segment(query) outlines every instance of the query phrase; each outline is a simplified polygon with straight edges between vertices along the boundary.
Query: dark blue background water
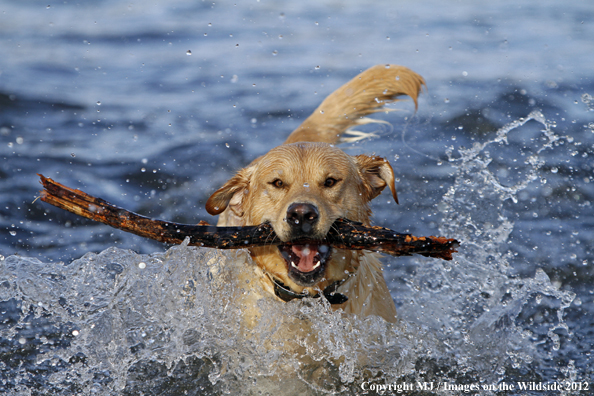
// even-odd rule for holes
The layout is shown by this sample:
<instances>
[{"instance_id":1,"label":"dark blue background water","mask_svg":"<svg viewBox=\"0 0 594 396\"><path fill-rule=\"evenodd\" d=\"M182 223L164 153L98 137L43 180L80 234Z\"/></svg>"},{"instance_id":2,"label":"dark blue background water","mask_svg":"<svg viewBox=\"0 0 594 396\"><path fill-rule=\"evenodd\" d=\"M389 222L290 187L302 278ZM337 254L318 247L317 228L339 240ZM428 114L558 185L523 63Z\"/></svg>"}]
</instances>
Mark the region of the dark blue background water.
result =
<instances>
[{"instance_id":1,"label":"dark blue background water","mask_svg":"<svg viewBox=\"0 0 594 396\"><path fill-rule=\"evenodd\" d=\"M428 84L415 115L410 101L396 105L405 111L378 116L393 124L378 131L380 138L343 146L348 153L374 152L389 159L398 175L399 207L384 194L374 202L375 223L420 235L435 234L444 229L439 203L456 179L456 164L448 161L446 151L493 140L497 129L538 109L560 139L541 154L535 180L509 199L501 198L502 212L514 225L504 244L514 276L532 278L541 267L557 289L578 295L563 315L570 331L560 330L562 348L541 365L533 377L554 379L572 360L576 379L593 382L594 270L592 257L594 181L594 5L589 2L507 1L485 4L451 1L394 2L308 1L286 3L262 1L236 2L171 1L127 2L105 0L97 2L0 1L0 253L68 263L88 252L99 252L111 246L147 253L165 250L162 245L83 220L35 200L40 188L36 172L141 214L181 222L216 221L203 210L206 198L238 168L280 143L331 92L359 72L378 63L400 63L423 75ZM542 141L541 124L533 122L510 136L508 144L489 145L490 171L506 186L526 179L524 161ZM417 282L417 262L403 260L404 266L391 265L386 274L399 308L408 301L405 285ZM11 356L17 346L4 342L2 352ZM538 335L538 325L526 317L527 326Z\"/></svg>"}]
</instances>

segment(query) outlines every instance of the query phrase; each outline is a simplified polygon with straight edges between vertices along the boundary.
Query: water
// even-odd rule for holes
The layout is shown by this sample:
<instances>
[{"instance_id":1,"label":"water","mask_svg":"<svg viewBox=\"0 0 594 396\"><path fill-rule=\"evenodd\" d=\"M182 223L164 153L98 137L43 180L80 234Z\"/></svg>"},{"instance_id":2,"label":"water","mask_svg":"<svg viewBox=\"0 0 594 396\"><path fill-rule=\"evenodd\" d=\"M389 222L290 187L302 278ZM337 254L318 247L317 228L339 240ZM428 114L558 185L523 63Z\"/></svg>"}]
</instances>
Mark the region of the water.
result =
<instances>
[{"instance_id":1,"label":"water","mask_svg":"<svg viewBox=\"0 0 594 396\"><path fill-rule=\"evenodd\" d=\"M455 2L419 2L403 5L386 2L294 2L283 6L262 2L230 4L155 0L151 4L110 1L88 4L0 2L0 237L0 390L9 394L278 394L300 392L307 394L372 394L371 385L428 383L487 387L474 394L590 394L594 380L593 362L592 213L594 152L593 7L586 2L498 2L489 6ZM282 141L325 96L365 67L386 62L403 64L422 74L429 84L414 118L410 101L396 104L404 112L379 115L393 126L369 126L380 137L342 146L348 153L373 152L389 158L398 176L399 207L384 193L373 204L375 223L415 235L441 234L464 242L453 263L423 258L385 258L386 275L401 321L392 326L376 318L343 317L322 304L261 302L270 311L255 330L240 327L241 285L234 284L239 252L224 252L180 246L171 248L80 219L39 202L36 172L146 215L182 222L216 221L202 209L208 196L237 169ZM568 380L576 391L507 391L501 386L523 382L542 384ZM468 394L457 388L434 390L425 394Z\"/></svg>"}]
</instances>

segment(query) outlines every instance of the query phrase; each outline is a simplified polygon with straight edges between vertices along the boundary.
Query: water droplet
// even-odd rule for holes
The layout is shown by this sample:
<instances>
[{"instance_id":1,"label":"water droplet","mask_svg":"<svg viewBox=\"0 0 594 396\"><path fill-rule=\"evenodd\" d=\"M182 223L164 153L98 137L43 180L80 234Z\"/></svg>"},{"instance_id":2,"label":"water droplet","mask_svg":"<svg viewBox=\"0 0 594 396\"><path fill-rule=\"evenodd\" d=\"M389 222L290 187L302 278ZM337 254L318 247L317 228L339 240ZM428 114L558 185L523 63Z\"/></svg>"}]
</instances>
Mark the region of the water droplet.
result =
<instances>
[{"instance_id":1,"label":"water droplet","mask_svg":"<svg viewBox=\"0 0 594 396\"><path fill-rule=\"evenodd\" d=\"M146 172L146 168L142 167L144 168L141 168L141 172L144 172L142 173Z\"/></svg>"},{"instance_id":2,"label":"water droplet","mask_svg":"<svg viewBox=\"0 0 594 396\"><path fill-rule=\"evenodd\" d=\"M319 64L318 66L315 66L316 71L317 70L321 69L320 68Z\"/></svg>"},{"instance_id":3,"label":"water droplet","mask_svg":"<svg viewBox=\"0 0 594 396\"><path fill-rule=\"evenodd\" d=\"M16 143L20 145L24 143L24 141L23 137L17 137L16 139Z\"/></svg>"},{"instance_id":4,"label":"water droplet","mask_svg":"<svg viewBox=\"0 0 594 396\"><path fill-rule=\"evenodd\" d=\"M193 55L192 54L191 50L187 50L186 53L186 55L191 56L189 55Z\"/></svg>"},{"instance_id":5,"label":"water droplet","mask_svg":"<svg viewBox=\"0 0 594 396\"><path fill-rule=\"evenodd\" d=\"M450 99L449 98L445 98L444 101L444 103L449 103L450 101Z\"/></svg>"},{"instance_id":6,"label":"water droplet","mask_svg":"<svg viewBox=\"0 0 594 396\"><path fill-rule=\"evenodd\" d=\"M139 268L141 269L145 269L146 267L146 263L144 262L140 262L138 265Z\"/></svg>"},{"instance_id":7,"label":"water droplet","mask_svg":"<svg viewBox=\"0 0 594 396\"><path fill-rule=\"evenodd\" d=\"M96 104L98 105L96 106L98 106L102 105L101 104L100 100L99 102L98 100Z\"/></svg>"},{"instance_id":8,"label":"water droplet","mask_svg":"<svg viewBox=\"0 0 594 396\"><path fill-rule=\"evenodd\" d=\"M77 336L79 335L79 331L77 330L73 330L72 333L73 336Z\"/></svg>"},{"instance_id":9,"label":"water droplet","mask_svg":"<svg viewBox=\"0 0 594 396\"><path fill-rule=\"evenodd\" d=\"M229 148L231 146L227 143L225 143L226 148Z\"/></svg>"},{"instance_id":10,"label":"water droplet","mask_svg":"<svg viewBox=\"0 0 594 396\"><path fill-rule=\"evenodd\" d=\"M308 188L310 187L309 184L310 183L305 182L303 185L303 187Z\"/></svg>"},{"instance_id":11,"label":"water droplet","mask_svg":"<svg viewBox=\"0 0 594 396\"><path fill-rule=\"evenodd\" d=\"M22 338L19 338L18 342L20 343L18 344L24 345L26 343L26 339L24 337L20 337Z\"/></svg>"},{"instance_id":12,"label":"water droplet","mask_svg":"<svg viewBox=\"0 0 594 396\"><path fill-rule=\"evenodd\" d=\"M16 236L17 234L17 232L13 230L14 231L10 231L10 235L12 236Z\"/></svg>"},{"instance_id":13,"label":"water droplet","mask_svg":"<svg viewBox=\"0 0 594 396\"><path fill-rule=\"evenodd\" d=\"M276 51L275 49L272 53L273 56L276 56L278 53L277 49Z\"/></svg>"}]
</instances>

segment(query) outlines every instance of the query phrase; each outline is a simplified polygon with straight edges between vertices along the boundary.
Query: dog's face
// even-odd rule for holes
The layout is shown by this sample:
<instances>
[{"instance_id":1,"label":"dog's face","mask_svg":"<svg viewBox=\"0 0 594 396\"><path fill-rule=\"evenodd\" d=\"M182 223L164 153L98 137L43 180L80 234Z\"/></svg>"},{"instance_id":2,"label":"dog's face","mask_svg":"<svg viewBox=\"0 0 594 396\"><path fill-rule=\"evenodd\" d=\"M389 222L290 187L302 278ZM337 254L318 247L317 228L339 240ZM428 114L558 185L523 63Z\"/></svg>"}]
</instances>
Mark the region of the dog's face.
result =
<instances>
[{"instance_id":1,"label":"dog's face","mask_svg":"<svg viewBox=\"0 0 594 396\"><path fill-rule=\"evenodd\" d=\"M336 219L343 218L368 223L370 214L368 202L388 186L397 200L394 184L394 175L390 164L382 158L361 155L353 157L330 145L322 143L295 143L277 147L255 161L248 167L243 169L210 197L206 205L207 211L212 214L218 214L227 208L240 219L242 225L256 225L266 222L271 224L277 236L284 242L288 242L306 239L314 242L303 244L291 244L280 247L267 246L250 249L255 260L267 272L297 292L307 289L312 292L346 276L346 272L353 271L350 251L334 249L324 243L324 239Z\"/></svg>"}]
</instances>

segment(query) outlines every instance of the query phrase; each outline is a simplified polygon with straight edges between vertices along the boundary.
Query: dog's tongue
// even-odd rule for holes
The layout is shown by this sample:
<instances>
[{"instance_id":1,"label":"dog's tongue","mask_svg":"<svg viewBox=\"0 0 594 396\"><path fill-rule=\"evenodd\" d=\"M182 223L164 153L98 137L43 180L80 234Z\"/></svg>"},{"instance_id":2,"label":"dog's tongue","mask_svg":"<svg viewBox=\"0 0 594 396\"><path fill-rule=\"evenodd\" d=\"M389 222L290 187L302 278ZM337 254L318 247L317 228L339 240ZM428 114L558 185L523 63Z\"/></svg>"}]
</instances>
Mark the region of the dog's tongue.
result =
<instances>
[{"instance_id":1,"label":"dog's tongue","mask_svg":"<svg viewBox=\"0 0 594 396\"><path fill-rule=\"evenodd\" d=\"M318 251L318 247L314 245L292 245L292 252L299 258L299 262L297 265L297 269L302 272L310 272L314 270L314 264L315 266L314 259Z\"/></svg>"}]
</instances>

